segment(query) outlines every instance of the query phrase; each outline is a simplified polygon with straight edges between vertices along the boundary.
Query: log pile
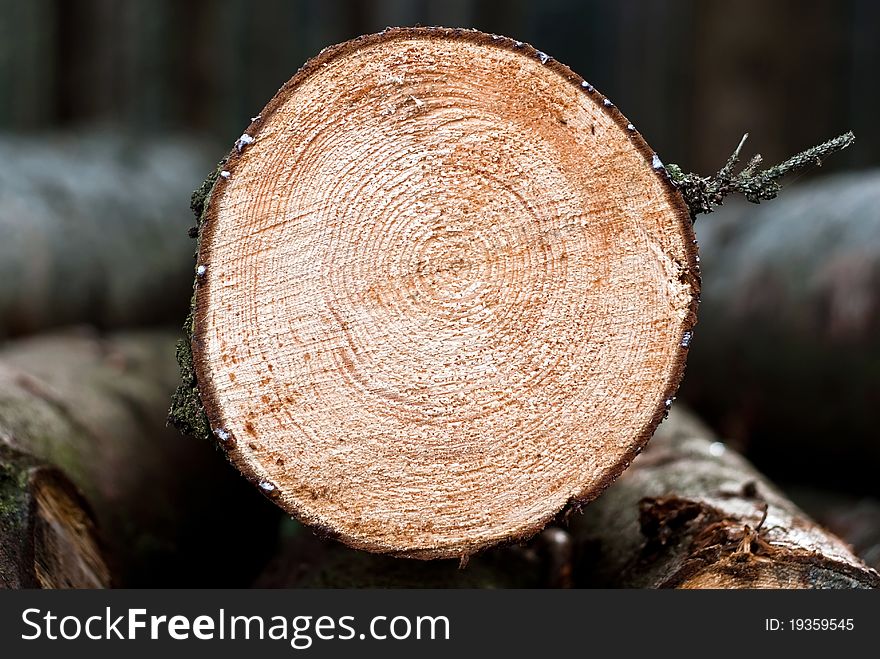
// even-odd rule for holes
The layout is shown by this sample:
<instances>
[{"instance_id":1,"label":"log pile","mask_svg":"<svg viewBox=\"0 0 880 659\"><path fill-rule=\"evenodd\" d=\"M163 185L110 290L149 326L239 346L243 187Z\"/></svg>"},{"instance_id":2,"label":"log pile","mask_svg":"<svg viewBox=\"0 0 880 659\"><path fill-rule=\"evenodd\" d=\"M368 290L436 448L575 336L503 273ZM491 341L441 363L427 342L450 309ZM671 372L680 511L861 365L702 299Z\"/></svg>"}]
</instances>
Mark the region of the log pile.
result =
<instances>
[{"instance_id":1,"label":"log pile","mask_svg":"<svg viewBox=\"0 0 880 659\"><path fill-rule=\"evenodd\" d=\"M323 51L278 92L192 198L198 225L196 258L178 207L202 158L193 146L142 144L129 153L117 138L0 140L20 166L0 173L0 226L10 238L0 245L0 335L13 337L0 346L0 586L12 588L148 586L387 587L876 588L880 577L857 553L872 557L878 543L865 518L822 512L827 480L814 479L809 508L856 547L816 523L777 483L776 465L753 441L787 451L796 432L800 447L855 463L876 451L869 439L877 280L873 225L876 173L811 183L751 215L735 210L702 219L705 318L693 339L701 281L689 193L716 204L713 182L666 166L613 103L567 67L526 44L474 31L432 29L394 29ZM693 343L693 370L683 394L709 426L673 400ZM183 339L164 325L191 302ZM806 425L796 395L809 402L815 433ZM847 422L846 443L828 429ZM189 437L165 425L169 416Z\"/></svg>"},{"instance_id":2,"label":"log pile","mask_svg":"<svg viewBox=\"0 0 880 659\"><path fill-rule=\"evenodd\" d=\"M0 316L0 337L30 333L53 327L81 323L110 328L115 327L178 323L185 306L191 281L191 244L185 232L192 223L188 209L189 196L210 166L209 148L188 139L170 138L147 141L128 138L112 133L89 133L38 137L0 136L0 161L15 165L0 167Z\"/></svg>"},{"instance_id":3,"label":"log pile","mask_svg":"<svg viewBox=\"0 0 880 659\"><path fill-rule=\"evenodd\" d=\"M103 588L112 585L111 575L91 511L81 494L60 470L5 445L0 445L0 588Z\"/></svg>"},{"instance_id":4,"label":"log pile","mask_svg":"<svg viewBox=\"0 0 880 659\"><path fill-rule=\"evenodd\" d=\"M583 515L572 515L570 531L580 552L577 579L588 585L648 588L875 588L880 586L880 574L863 563L846 544L814 522L765 478L687 411L675 407L653 438L648 449L607 493L584 511Z\"/></svg>"}]
</instances>

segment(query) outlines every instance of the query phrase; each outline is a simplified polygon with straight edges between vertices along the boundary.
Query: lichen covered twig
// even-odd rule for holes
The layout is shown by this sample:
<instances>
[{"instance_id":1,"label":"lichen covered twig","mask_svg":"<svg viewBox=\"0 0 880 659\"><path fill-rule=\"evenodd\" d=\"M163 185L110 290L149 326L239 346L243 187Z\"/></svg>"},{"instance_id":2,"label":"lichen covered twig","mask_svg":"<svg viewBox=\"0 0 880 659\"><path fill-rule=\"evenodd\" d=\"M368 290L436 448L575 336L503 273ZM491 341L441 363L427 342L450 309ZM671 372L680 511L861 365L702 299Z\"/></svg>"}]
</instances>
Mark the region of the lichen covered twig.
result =
<instances>
[{"instance_id":1,"label":"lichen covered twig","mask_svg":"<svg viewBox=\"0 0 880 659\"><path fill-rule=\"evenodd\" d=\"M779 164L761 171L756 171L763 161L760 155L755 155L737 175L734 170L740 159L742 149L748 137L747 132L727 162L714 176L702 177L693 173L684 173L678 165L672 164L666 167L672 181L681 191L693 217L699 214L712 212L715 206L721 205L725 197L734 193L742 194L749 202L756 203L775 198L781 188L778 180L788 174L812 165L821 165L822 158L850 146L855 140L851 131L806 150Z\"/></svg>"}]
</instances>

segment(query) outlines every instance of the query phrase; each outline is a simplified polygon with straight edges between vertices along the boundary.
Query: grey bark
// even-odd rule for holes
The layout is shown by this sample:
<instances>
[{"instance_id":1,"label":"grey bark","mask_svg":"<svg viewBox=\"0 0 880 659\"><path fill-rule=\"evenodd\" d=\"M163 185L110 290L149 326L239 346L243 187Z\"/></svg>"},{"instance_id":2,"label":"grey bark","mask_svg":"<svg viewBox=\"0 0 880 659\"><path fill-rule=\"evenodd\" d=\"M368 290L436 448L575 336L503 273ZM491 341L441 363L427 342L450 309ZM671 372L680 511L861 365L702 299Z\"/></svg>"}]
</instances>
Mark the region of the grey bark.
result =
<instances>
[{"instance_id":1,"label":"grey bark","mask_svg":"<svg viewBox=\"0 0 880 659\"><path fill-rule=\"evenodd\" d=\"M880 500L870 497L855 497L820 489L801 486L787 489L794 501L812 517L851 546L854 552L873 568L880 571Z\"/></svg>"}]
</instances>

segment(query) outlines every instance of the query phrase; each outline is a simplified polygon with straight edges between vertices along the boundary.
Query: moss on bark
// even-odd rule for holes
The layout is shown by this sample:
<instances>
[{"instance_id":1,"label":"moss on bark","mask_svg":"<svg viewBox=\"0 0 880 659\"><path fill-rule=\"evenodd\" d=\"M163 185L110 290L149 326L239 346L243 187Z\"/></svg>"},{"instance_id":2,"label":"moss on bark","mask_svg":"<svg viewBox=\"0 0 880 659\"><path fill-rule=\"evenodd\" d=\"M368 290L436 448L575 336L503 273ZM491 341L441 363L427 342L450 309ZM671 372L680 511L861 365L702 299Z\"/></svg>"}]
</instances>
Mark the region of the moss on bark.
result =
<instances>
[{"instance_id":1,"label":"moss on bark","mask_svg":"<svg viewBox=\"0 0 880 659\"><path fill-rule=\"evenodd\" d=\"M208 440L211 434L210 424L201 402L198 385L193 363L192 344L195 308L195 293L193 293L188 314L183 326L185 337L177 342L176 356L180 371L180 383L172 397L172 403L169 412L169 422L182 432L195 437ZM191 231L191 235L197 239L194 260L198 259L198 247L206 209L214 187L226 162L225 158L218 163L214 170L192 194L190 207L196 218L195 231ZM194 292L199 283L199 278L196 267L193 284Z\"/></svg>"},{"instance_id":2,"label":"moss on bark","mask_svg":"<svg viewBox=\"0 0 880 659\"><path fill-rule=\"evenodd\" d=\"M32 462L23 454L0 443L0 531L5 532L9 528L21 522L23 518L21 505L22 493L27 481L29 468Z\"/></svg>"},{"instance_id":3,"label":"moss on bark","mask_svg":"<svg viewBox=\"0 0 880 659\"><path fill-rule=\"evenodd\" d=\"M28 522L30 506L30 495L28 484L30 470L36 463L31 457L0 443L0 588L21 588L36 587L36 582L25 568L28 559Z\"/></svg>"}]
</instances>

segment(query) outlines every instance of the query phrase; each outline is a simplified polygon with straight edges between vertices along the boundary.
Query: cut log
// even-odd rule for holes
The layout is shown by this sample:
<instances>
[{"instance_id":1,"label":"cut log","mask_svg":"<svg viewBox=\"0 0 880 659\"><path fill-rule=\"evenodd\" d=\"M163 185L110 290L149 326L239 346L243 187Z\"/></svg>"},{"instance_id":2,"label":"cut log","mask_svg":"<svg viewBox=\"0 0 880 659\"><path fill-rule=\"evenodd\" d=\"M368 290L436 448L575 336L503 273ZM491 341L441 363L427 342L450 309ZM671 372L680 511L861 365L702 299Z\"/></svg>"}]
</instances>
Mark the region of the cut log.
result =
<instances>
[{"instance_id":1,"label":"cut log","mask_svg":"<svg viewBox=\"0 0 880 659\"><path fill-rule=\"evenodd\" d=\"M185 425L204 431L209 425L234 464L287 512L356 548L420 558L460 557L497 543L532 536L569 503L593 498L621 473L650 437L679 384L694 317L699 283L689 211L654 153L615 106L564 65L520 42L468 30L390 29L325 50L280 90L237 142L214 182L201 217L192 343L194 378L186 378L175 405Z\"/></svg>"},{"instance_id":2,"label":"cut log","mask_svg":"<svg viewBox=\"0 0 880 659\"><path fill-rule=\"evenodd\" d=\"M876 170L835 176L786 191L786 195L767 207L733 203L697 222L705 279L699 326L689 358L689 370L681 394L710 425L744 449L758 465L788 481L877 495L876 465L880 457L875 411L880 407L880 341L880 173Z\"/></svg>"},{"instance_id":3,"label":"cut log","mask_svg":"<svg viewBox=\"0 0 880 659\"><path fill-rule=\"evenodd\" d=\"M178 375L172 354L177 333L165 331L121 333L102 338L90 333L69 333L10 342L0 353L0 446L7 446L63 471L90 502L115 582L123 586L218 585L218 574L224 583L233 586L251 582L274 546L274 509L241 480L206 443L185 438L165 426L167 401ZM51 481L57 492L67 493L60 476ZM243 558L231 566L225 556L233 550ZM67 498L75 503L79 500L69 493Z\"/></svg>"},{"instance_id":4,"label":"cut log","mask_svg":"<svg viewBox=\"0 0 880 659\"><path fill-rule=\"evenodd\" d=\"M111 577L88 505L75 487L62 472L0 443L0 588L103 588L111 585Z\"/></svg>"},{"instance_id":5,"label":"cut log","mask_svg":"<svg viewBox=\"0 0 880 659\"><path fill-rule=\"evenodd\" d=\"M0 168L0 311L0 337L31 332L62 324L87 323L104 327L162 323L181 318L191 294L192 269L188 261L193 248L186 235L190 225L186 199L211 164L204 147L186 139L134 140L110 134L90 133L79 136L24 137L0 136L0 160L8 165Z\"/></svg>"},{"instance_id":6,"label":"cut log","mask_svg":"<svg viewBox=\"0 0 880 659\"><path fill-rule=\"evenodd\" d=\"M650 588L880 588L880 575L857 558L846 544L811 520L741 457L718 440L708 428L677 406L658 430L647 449L606 493L584 509L583 515L571 515L570 529L580 553L575 565L575 580L578 585Z\"/></svg>"}]
</instances>

